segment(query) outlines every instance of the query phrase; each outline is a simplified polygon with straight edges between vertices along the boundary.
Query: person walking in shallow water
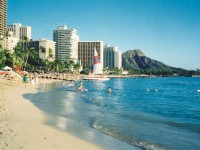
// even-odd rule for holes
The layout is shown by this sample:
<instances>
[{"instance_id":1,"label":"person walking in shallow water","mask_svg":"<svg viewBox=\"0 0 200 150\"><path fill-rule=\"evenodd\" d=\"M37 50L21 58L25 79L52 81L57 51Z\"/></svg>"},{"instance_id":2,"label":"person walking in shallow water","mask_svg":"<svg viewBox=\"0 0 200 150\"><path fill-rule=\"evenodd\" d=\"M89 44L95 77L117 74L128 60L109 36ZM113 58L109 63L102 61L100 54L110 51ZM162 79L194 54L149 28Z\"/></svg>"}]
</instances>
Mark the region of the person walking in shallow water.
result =
<instances>
[{"instance_id":1,"label":"person walking in shallow water","mask_svg":"<svg viewBox=\"0 0 200 150\"><path fill-rule=\"evenodd\" d=\"M110 87L108 89L108 93L111 93L112 91Z\"/></svg>"}]
</instances>

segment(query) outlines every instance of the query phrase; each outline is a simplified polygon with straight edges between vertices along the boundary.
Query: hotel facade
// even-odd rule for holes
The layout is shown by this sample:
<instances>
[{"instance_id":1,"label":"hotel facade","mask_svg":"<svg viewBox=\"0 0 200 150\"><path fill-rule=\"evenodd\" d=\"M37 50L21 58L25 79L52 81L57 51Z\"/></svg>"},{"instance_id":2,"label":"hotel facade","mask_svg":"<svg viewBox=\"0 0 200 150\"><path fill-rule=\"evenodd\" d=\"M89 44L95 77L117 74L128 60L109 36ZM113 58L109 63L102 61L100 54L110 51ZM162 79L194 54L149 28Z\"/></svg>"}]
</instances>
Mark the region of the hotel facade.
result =
<instances>
[{"instance_id":1,"label":"hotel facade","mask_svg":"<svg viewBox=\"0 0 200 150\"><path fill-rule=\"evenodd\" d=\"M47 60L51 61L55 60L55 47L56 43L53 41L45 39L39 39L41 40L31 41L24 41L20 42L21 45L23 50L28 50L29 48L33 48L37 51L40 58L44 60L49 59ZM45 48L46 52L44 53L43 54L40 50L41 46ZM49 57L51 55L54 57Z\"/></svg>"},{"instance_id":2,"label":"hotel facade","mask_svg":"<svg viewBox=\"0 0 200 150\"><path fill-rule=\"evenodd\" d=\"M29 26L23 26L19 23L15 23L12 25L8 25L7 28L7 32L13 32L13 36L17 38L22 41L23 39L24 41L25 36L29 41L31 38L31 27Z\"/></svg>"},{"instance_id":3,"label":"hotel facade","mask_svg":"<svg viewBox=\"0 0 200 150\"><path fill-rule=\"evenodd\" d=\"M7 22L7 0L0 0L0 38L4 38L2 37L6 35L6 28L7 24L6 26Z\"/></svg>"},{"instance_id":4,"label":"hotel facade","mask_svg":"<svg viewBox=\"0 0 200 150\"><path fill-rule=\"evenodd\" d=\"M7 35L8 36L2 36L4 37L0 38L0 44L2 47L3 48L7 50L9 50L13 51L14 47L16 46L19 41L19 39L14 37L13 38L13 33L12 32L8 32Z\"/></svg>"},{"instance_id":5,"label":"hotel facade","mask_svg":"<svg viewBox=\"0 0 200 150\"><path fill-rule=\"evenodd\" d=\"M122 54L120 51L119 52L117 47L110 47L109 45L105 45L107 46L104 46L104 68L119 68L119 70L122 66Z\"/></svg>"},{"instance_id":6,"label":"hotel facade","mask_svg":"<svg viewBox=\"0 0 200 150\"><path fill-rule=\"evenodd\" d=\"M62 62L64 62L70 59L71 60L77 61L78 59L78 46L79 36L77 34L77 30L73 29L67 29L67 26L59 26L56 28L58 29L53 31L53 41L56 42L56 54L55 52L56 59L58 59Z\"/></svg>"},{"instance_id":7,"label":"hotel facade","mask_svg":"<svg viewBox=\"0 0 200 150\"><path fill-rule=\"evenodd\" d=\"M81 41L79 42L78 43L78 59L80 60L83 67L83 69L92 69L93 66L94 48L95 47L100 59L100 62L103 70L103 41Z\"/></svg>"}]
</instances>

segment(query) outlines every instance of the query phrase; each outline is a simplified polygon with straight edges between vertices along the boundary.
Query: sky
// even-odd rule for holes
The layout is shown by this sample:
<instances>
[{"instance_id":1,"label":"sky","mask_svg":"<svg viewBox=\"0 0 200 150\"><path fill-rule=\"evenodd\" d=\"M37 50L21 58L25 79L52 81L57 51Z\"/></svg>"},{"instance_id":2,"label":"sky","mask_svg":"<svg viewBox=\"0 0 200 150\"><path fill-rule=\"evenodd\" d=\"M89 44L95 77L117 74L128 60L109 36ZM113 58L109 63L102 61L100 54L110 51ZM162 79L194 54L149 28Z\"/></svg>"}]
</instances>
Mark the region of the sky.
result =
<instances>
[{"instance_id":1,"label":"sky","mask_svg":"<svg viewBox=\"0 0 200 150\"><path fill-rule=\"evenodd\" d=\"M122 53L128 50L141 49L146 56L164 63L173 67L182 68L192 70L200 69L200 0L8 0L8 7L7 24L20 23L24 26L32 26L32 38L35 40L42 38L53 40L53 32L59 25L65 25L70 29L77 29L81 41L94 41L99 40L111 46L117 46Z\"/></svg>"}]
</instances>

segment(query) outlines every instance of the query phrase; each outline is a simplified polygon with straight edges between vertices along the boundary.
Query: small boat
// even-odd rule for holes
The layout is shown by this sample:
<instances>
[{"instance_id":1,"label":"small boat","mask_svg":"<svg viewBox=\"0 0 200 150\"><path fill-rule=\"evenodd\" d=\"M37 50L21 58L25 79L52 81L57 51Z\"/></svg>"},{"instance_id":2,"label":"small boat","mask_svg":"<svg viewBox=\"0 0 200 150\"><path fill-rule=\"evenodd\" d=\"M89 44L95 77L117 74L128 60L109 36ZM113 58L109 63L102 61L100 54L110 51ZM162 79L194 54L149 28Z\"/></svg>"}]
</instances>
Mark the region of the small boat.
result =
<instances>
[{"instance_id":1,"label":"small boat","mask_svg":"<svg viewBox=\"0 0 200 150\"><path fill-rule=\"evenodd\" d=\"M94 57L93 68L93 73L91 73L87 76L83 77L83 80L98 81L107 81L111 79L109 78L105 75L103 75L103 73L101 65L98 54L97 53L95 46L94 48L94 55L93 59Z\"/></svg>"}]
</instances>

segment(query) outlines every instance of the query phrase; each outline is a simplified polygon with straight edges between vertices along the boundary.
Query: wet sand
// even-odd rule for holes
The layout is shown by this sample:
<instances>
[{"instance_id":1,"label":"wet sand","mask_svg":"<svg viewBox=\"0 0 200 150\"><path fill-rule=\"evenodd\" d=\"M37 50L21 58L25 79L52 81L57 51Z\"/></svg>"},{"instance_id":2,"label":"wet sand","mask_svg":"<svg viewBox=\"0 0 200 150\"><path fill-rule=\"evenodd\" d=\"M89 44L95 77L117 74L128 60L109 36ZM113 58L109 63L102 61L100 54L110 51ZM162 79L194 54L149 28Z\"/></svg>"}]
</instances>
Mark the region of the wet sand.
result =
<instances>
[{"instance_id":1,"label":"wet sand","mask_svg":"<svg viewBox=\"0 0 200 150\"><path fill-rule=\"evenodd\" d=\"M28 100L24 99L23 94L28 93L33 93L37 92L36 87L34 87L29 83L25 89L24 84L23 86L21 77L16 80L10 80L4 79L0 75L0 140L0 149L5 150L22 150L20 149L29 150L62 150L66 149L73 150L100 150L101 148L93 144L78 138L68 133L57 130L50 126L44 124L44 120L48 115L41 111ZM51 81L39 79L39 83L46 82L53 82L51 79Z\"/></svg>"}]
</instances>

